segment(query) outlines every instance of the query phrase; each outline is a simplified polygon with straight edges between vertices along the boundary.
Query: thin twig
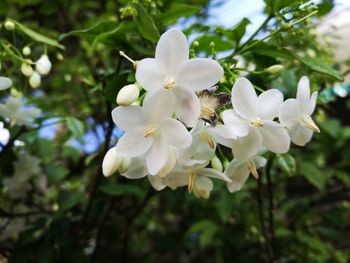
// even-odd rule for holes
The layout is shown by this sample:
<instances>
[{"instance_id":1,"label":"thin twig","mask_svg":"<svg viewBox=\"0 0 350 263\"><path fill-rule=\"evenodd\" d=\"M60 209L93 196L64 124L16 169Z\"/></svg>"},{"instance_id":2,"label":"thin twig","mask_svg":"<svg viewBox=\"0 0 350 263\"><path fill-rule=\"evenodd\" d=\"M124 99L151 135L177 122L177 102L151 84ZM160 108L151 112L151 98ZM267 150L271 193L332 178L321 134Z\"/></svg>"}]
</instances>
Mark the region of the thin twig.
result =
<instances>
[{"instance_id":1,"label":"thin twig","mask_svg":"<svg viewBox=\"0 0 350 263\"><path fill-rule=\"evenodd\" d=\"M269 207L269 236L272 254L274 263L277 260L274 251L275 253L275 229L274 218L275 208L273 196L273 187L271 177L271 170L273 162L273 159L269 159L266 168L267 187L268 191Z\"/></svg>"}]
</instances>

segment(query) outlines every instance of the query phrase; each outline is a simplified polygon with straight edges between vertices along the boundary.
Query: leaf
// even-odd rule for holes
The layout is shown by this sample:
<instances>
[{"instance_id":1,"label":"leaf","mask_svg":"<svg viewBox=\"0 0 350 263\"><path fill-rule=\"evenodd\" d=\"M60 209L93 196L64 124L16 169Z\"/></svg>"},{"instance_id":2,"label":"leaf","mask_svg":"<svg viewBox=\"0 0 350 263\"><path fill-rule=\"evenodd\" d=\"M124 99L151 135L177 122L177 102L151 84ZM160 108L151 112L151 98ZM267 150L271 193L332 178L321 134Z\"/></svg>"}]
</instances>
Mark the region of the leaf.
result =
<instances>
[{"instance_id":1,"label":"leaf","mask_svg":"<svg viewBox=\"0 0 350 263\"><path fill-rule=\"evenodd\" d=\"M193 224L190 228L188 232L189 235L198 235L201 247L205 247L209 245L213 242L214 237L216 234L218 230L218 226L213 222L209 220L204 219L197 222Z\"/></svg>"},{"instance_id":2,"label":"leaf","mask_svg":"<svg viewBox=\"0 0 350 263\"><path fill-rule=\"evenodd\" d=\"M200 51L203 51L209 54L211 53L210 43L213 42L215 45L215 51L220 52L229 50L233 49L234 45L235 44L231 41L223 39L223 37L218 37L217 35L211 34L207 34L200 36L195 40L198 41L199 45L196 49Z\"/></svg>"},{"instance_id":3,"label":"leaf","mask_svg":"<svg viewBox=\"0 0 350 263\"><path fill-rule=\"evenodd\" d=\"M126 73L119 75L119 76L115 74L114 73L106 78L107 82L105 90L105 95L106 99L113 103L115 103L117 95L120 89L124 86L128 84L127 79L127 78L129 74L127 71Z\"/></svg>"},{"instance_id":4,"label":"leaf","mask_svg":"<svg viewBox=\"0 0 350 263\"><path fill-rule=\"evenodd\" d=\"M86 40L91 44L95 39L98 36L106 32L112 31L113 30L118 26L118 22L114 21L102 21L89 28L80 30L77 30L71 31L67 33L62 34L59 36L59 40L62 40L66 38L71 36L75 36L80 37Z\"/></svg>"},{"instance_id":5,"label":"leaf","mask_svg":"<svg viewBox=\"0 0 350 263\"><path fill-rule=\"evenodd\" d=\"M232 36L236 43L239 43L242 38L246 32L246 27L251 23L249 19L245 18L243 18L239 23L232 27L234 28L230 29L232 30Z\"/></svg>"},{"instance_id":6,"label":"leaf","mask_svg":"<svg viewBox=\"0 0 350 263\"><path fill-rule=\"evenodd\" d=\"M127 195L133 195L139 197L141 197L143 194L142 190L137 186L133 185L122 184L114 183L106 183L108 184L101 185L100 188L101 191L107 194L116 196Z\"/></svg>"},{"instance_id":7,"label":"leaf","mask_svg":"<svg viewBox=\"0 0 350 263\"><path fill-rule=\"evenodd\" d=\"M144 38L151 41L151 42L156 43L160 37L159 32L151 16L148 15L146 11L142 5L138 3L139 4L135 4L135 7L137 11L137 15L135 18L135 22L140 33Z\"/></svg>"},{"instance_id":8,"label":"leaf","mask_svg":"<svg viewBox=\"0 0 350 263\"><path fill-rule=\"evenodd\" d=\"M313 185L318 189L321 191L324 189L327 179L328 179L328 175L320 170L317 166L313 164L308 162L301 162L300 165L300 173Z\"/></svg>"},{"instance_id":9,"label":"leaf","mask_svg":"<svg viewBox=\"0 0 350 263\"><path fill-rule=\"evenodd\" d=\"M36 32L22 24L14 20L10 19L7 20L9 20L15 24L17 29L19 30L35 41L42 43L59 48L63 50L66 48L63 45L59 44L59 42L53 39Z\"/></svg>"},{"instance_id":10,"label":"leaf","mask_svg":"<svg viewBox=\"0 0 350 263\"><path fill-rule=\"evenodd\" d=\"M303 64L308 67L312 70L316 72L325 74L339 81L344 81L344 79L341 73L333 68L327 63L319 59L315 58L311 59L312 58L306 58L298 56L294 54L292 55L297 59Z\"/></svg>"},{"instance_id":11,"label":"leaf","mask_svg":"<svg viewBox=\"0 0 350 263\"><path fill-rule=\"evenodd\" d=\"M201 9L195 6L182 3L175 3L170 6L165 13L161 15L157 20L165 25L169 25L174 23L180 18L185 17L189 17L196 14L200 12Z\"/></svg>"},{"instance_id":12,"label":"leaf","mask_svg":"<svg viewBox=\"0 0 350 263\"><path fill-rule=\"evenodd\" d=\"M251 51L259 55L275 58L277 58L290 59L294 57L291 54L291 52L285 49L279 48L278 47L269 45L265 43L260 43L251 49Z\"/></svg>"},{"instance_id":13,"label":"leaf","mask_svg":"<svg viewBox=\"0 0 350 263\"><path fill-rule=\"evenodd\" d=\"M60 210L68 210L72 208L84 200L84 194L81 192L76 192L61 191L58 199L59 205Z\"/></svg>"},{"instance_id":14,"label":"leaf","mask_svg":"<svg viewBox=\"0 0 350 263\"><path fill-rule=\"evenodd\" d=\"M78 118L70 117L66 117L65 121L68 128L70 130L74 137L79 138L77 139L82 140L84 135L84 126L83 122L77 119Z\"/></svg>"},{"instance_id":15,"label":"leaf","mask_svg":"<svg viewBox=\"0 0 350 263\"><path fill-rule=\"evenodd\" d=\"M282 170L285 173L289 176L291 176L295 174L296 168L296 164L295 160L292 155L291 155L287 153L285 154L277 154L276 159L277 157L277 162L279 166Z\"/></svg>"}]
</instances>

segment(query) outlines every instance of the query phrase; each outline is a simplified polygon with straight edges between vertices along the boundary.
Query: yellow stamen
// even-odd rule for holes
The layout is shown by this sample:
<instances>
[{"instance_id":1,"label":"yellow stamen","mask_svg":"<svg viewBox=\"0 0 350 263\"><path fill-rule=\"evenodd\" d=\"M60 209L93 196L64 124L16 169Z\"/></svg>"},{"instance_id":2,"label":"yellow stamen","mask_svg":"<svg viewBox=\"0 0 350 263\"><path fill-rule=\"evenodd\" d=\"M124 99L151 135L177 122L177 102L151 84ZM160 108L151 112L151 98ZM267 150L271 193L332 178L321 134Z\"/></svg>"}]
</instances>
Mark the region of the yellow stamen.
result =
<instances>
[{"instance_id":1,"label":"yellow stamen","mask_svg":"<svg viewBox=\"0 0 350 263\"><path fill-rule=\"evenodd\" d=\"M257 128L262 127L264 123L263 122L260 118L256 117L255 119L251 121L251 125Z\"/></svg>"},{"instance_id":2,"label":"yellow stamen","mask_svg":"<svg viewBox=\"0 0 350 263\"><path fill-rule=\"evenodd\" d=\"M191 173L188 178L188 192L191 193L192 193L194 186L197 175L195 173Z\"/></svg>"},{"instance_id":3,"label":"yellow stamen","mask_svg":"<svg viewBox=\"0 0 350 263\"><path fill-rule=\"evenodd\" d=\"M169 78L164 82L163 87L166 89L170 89L175 87L176 85L174 78Z\"/></svg>"},{"instance_id":4,"label":"yellow stamen","mask_svg":"<svg viewBox=\"0 0 350 263\"><path fill-rule=\"evenodd\" d=\"M207 133L203 131L200 134L201 138L210 146L210 148L214 149L215 148L215 144L210 135Z\"/></svg>"},{"instance_id":5,"label":"yellow stamen","mask_svg":"<svg viewBox=\"0 0 350 263\"><path fill-rule=\"evenodd\" d=\"M155 136L158 132L158 129L156 127L152 127L147 129L144 131L144 137L151 137Z\"/></svg>"},{"instance_id":6,"label":"yellow stamen","mask_svg":"<svg viewBox=\"0 0 350 263\"><path fill-rule=\"evenodd\" d=\"M248 168L251 174L257 179L258 179L258 173L254 162L252 161L248 161Z\"/></svg>"},{"instance_id":7,"label":"yellow stamen","mask_svg":"<svg viewBox=\"0 0 350 263\"><path fill-rule=\"evenodd\" d=\"M299 123L303 126L315 132L320 133L320 129L319 128L315 123L310 116L307 116L306 115L302 116L299 120Z\"/></svg>"},{"instance_id":8,"label":"yellow stamen","mask_svg":"<svg viewBox=\"0 0 350 263\"><path fill-rule=\"evenodd\" d=\"M206 105L201 105L201 109L202 115L210 117L213 117L215 115L215 111L211 109L211 108Z\"/></svg>"}]
</instances>

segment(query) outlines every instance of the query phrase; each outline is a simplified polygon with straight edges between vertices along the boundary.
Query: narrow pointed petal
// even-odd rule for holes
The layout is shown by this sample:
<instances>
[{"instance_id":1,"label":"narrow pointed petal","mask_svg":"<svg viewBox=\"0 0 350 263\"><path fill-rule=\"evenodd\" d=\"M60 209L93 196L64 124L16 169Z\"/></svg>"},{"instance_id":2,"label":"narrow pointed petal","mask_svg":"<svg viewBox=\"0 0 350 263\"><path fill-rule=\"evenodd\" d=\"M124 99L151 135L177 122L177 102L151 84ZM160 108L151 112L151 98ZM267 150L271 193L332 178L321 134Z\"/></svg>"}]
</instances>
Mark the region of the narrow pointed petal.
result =
<instances>
[{"instance_id":1,"label":"narrow pointed petal","mask_svg":"<svg viewBox=\"0 0 350 263\"><path fill-rule=\"evenodd\" d=\"M304 76L299 80L296 98L298 103L298 107L300 112L305 114L308 106L309 105L310 95L310 83L308 77Z\"/></svg>"},{"instance_id":2,"label":"narrow pointed petal","mask_svg":"<svg viewBox=\"0 0 350 263\"><path fill-rule=\"evenodd\" d=\"M238 139L233 141L232 149L235 159L242 160L248 160L252 158L256 155L258 154L262 147L262 139L261 135L256 128L251 127L247 136L238 138Z\"/></svg>"},{"instance_id":3,"label":"narrow pointed petal","mask_svg":"<svg viewBox=\"0 0 350 263\"><path fill-rule=\"evenodd\" d=\"M318 96L318 92L316 91L312 93L309 103L305 112L305 114L310 115L308 116L312 115L315 109L316 105L317 98Z\"/></svg>"},{"instance_id":4,"label":"narrow pointed petal","mask_svg":"<svg viewBox=\"0 0 350 263\"><path fill-rule=\"evenodd\" d=\"M158 123L167 118L171 118L175 110L175 99L173 91L168 90L161 88L157 88L148 93L145 97L143 104L143 110L149 122L153 122Z\"/></svg>"},{"instance_id":5,"label":"narrow pointed petal","mask_svg":"<svg viewBox=\"0 0 350 263\"><path fill-rule=\"evenodd\" d=\"M179 148L185 148L190 146L192 141L192 137L190 133L189 133L184 125L180 122L176 120L172 119L167 119L169 120L164 120L161 124L161 130L162 136L164 136L169 144Z\"/></svg>"},{"instance_id":6,"label":"narrow pointed petal","mask_svg":"<svg viewBox=\"0 0 350 263\"><path fill-rule=\"evenodd\" d=\"M311 139L313 134L313 131L309 129L298 124L294 126L293 126L291 130L289 132L291 139L293 143L299 146L303 146L307 144Z\"/></svg>"},{"instance_id":7,"label":"narrow pointed petal","mask_svg":"<svg viewBox=\"0 0 350 263\"><path fill-rule=\"evenodd\" d=\"M156 191L160 191L164 189L167 186L163 184L162 179L162 178L156 175L149 175L148 178L149 181L152 186Z\"/></svg>"},{"instance_id":8,"label":"narrow pointed petal","mask_svg":"<svg viewBox=\"0 0 350 263\"><path fill-rule=\"evenodd\" d=\"M179 29L173 28L164 33L160 38L157 44L155 55L156 62L165 70L166 75L174 77L177 71L181 64L182 64L189 59L189 46L186 37Z\"/></svg>"},{"instance_id":9,"label":"narrow pointed petal","mask_svg":"<svg viewBox=\"0 0 350 263\"><path fill-rule=\"evenodd\" d=\"M241 78L236 81L236 82L233 87L232 94L232 105L237 113L243 118L246 119L250 119L256 117L255 114L255 105L257 100L257 96L253 86L249 80L245 78Z\"/></svg>"},{"instance_id":10,"label":"narrow pointed petal","mask_svg":"<svg viewBox=\"0 0 350 263\"><path fill-rule=\"evenodd\" d=\"M152 145L148 152L146 154L146 162L148 171L150 175L156 175L164 166L165 165L168 158L169 150L169 146L167 143L165 138L161 135L158 135L160 136L155 137Z\"/></svg>"},{"instance_id":11,"label":"narrow pointed petal","mask_svg":"<svg viewBox=\"0 0 350 263\"><path fill-rule=\"evenodd\" d=\"M265 121L263 126L259 128L259 132L261 133L262 137L262 145L269 150L275 153L284 153L288 151L290 146L290 138L286 129L279 124L275 122L271 121Z\"/></svg>"},{"instance_id":12,"label":"narrow pointed petal","mask_svg":"<svg viewBox=\"0 0 350 263\"><path fill-rule=\"evenodd\" d=\"M245 120L240 117L234 110L230 109L229 110L225 110L222 114L222 118L225 125L228 126L237 137L243 137L247 135L249 131L249 123Z\"/></svg>"},{"instance_id":13,"label":"narrow pointed petal","mask_svg":"<svg viewBox=\"0 0 350 263\"><path fill-rule=\"evenodd\" d=\"M277 117L281 106L283 102L283 95L279 90L275 89L271 89L267 91L266 91L259 95L256 106L255 107L256 116L263 120L272 120L276 117Z\"/></svg>"},{"instance_id":14,"label":"narrow pointed petal","mask_svg":"<svg viewBox=\"0 0 350 263\"><path fill-rule=\"evenodd\" d=\"M161 88L163 85L165 80L166 74L163 68L159 65L155 59L147 58L140 61L138 61L136 70L135 77L137 81L145 90L150 91L156 88Z\"/></svg>"},{"instance_id":15,"label":"narrow pointed petal","mask_svg":"<svg viewBox=\"0 0 350 263\"><path fill-rule=\"evenodd\" d=\"M141 107L137 106L119 106L112 111L112 118L114 123L122 130L134 133L141 133L147 128L146 126L146 122L144 114Z\"/></svg>"},{"instance_id":16,"label":"narrow pointed petal","mask_svg":"<svg viewBox=\"0 0 350 263\"><path fill-rule=\"evenodd\" d=\"M135 157L140 156L147 152L150 147L151 147L153 139L151 138L146 138L142 136L135 136L135 134L131 134L125 133L118 141L116 146L116 150L123 155L130 157Z\"/></svg>"},{"instance_id":17,"label":"narrow pointed petal","mask_svg":"<svg viewBox=\"0 0 350 263\"><path fill-rule=\"evenodd\" d=\"M199 118L200 114L200 102L198 97L194 91L184 88L177 88L176 91L176 98L177 102L176 107L176 114L180 121L184 123L187 127L194 127L196 124Z\"/></svg>"},{"instance_id":18,"label":"narrow pointed petal","mask_svg":"<svg viewBox=\"0 0 350 263\"><path fill-rule=\"evenodd\" d=\"M4 77L0 77L0 90L4 90L9 88L12 84L12 81L8 78Z\"/></svg>"},{"instance_id":19,"label":"narrow pointed petal","mask_svg":"<svg viewBox=\"0 0 350 263\"><path fill-rule=\"evenodd\" d=\"M209 88L216 84L220 79L223 75L223 70L221 66L215 61L210 59L204 58L195 58L190 60L189 60L183 64L177 73L176 77L176 81L177 85L190 89L194 91L201 91Z\"/></svg>"},{"instance_id":20,"label":"narrow pointed petal","mask_svg":"<svg viewBox=\"0 0 350 263\"><path fill-rule=\"evenodd\" d=\"M231 182L231 179L225 174L214 169L210 168L202 168L198 170L198 175L214 178L225 181L226 182Z\"/></svg>"},{"instance_id":21,"label":"narrow pointed petal","mask_svg":"<svg viewBox=\"0 0 350 263\"><path fill-rule=\"evenodd\" d=\"M145 177L148 173L147 168L145 162L143 158L132 158L129 168L121 175L129 179L137 179Z\"/></svg>"},{"instance_id":22,"label":"narrow pointed petal","mask_svg":"<svg viewBox=\"0 0 350 263\"><path fill-rule=\"evenodd\" d=\"M298 121L300 114L298 109L297 100L295 99L287 99L282 105L279 112L279 120L283 126L288 127L288 128L294 126Z\"/></svg>"},{"instance_id":23,"label":"narrow pointed petal","mask_svg":"<svg viewBox=\"0 0 350 263\"><path fill-rule=\"evenodd\" d=\"M228 183L227 182L227 187L230 192L232 193L240 190L244 185L249 177L250 172L247 166L244 162L236 160L233 160L229 165L225 171L225 174L230 178L232 182Z\"/></svg>"}]
</instances>

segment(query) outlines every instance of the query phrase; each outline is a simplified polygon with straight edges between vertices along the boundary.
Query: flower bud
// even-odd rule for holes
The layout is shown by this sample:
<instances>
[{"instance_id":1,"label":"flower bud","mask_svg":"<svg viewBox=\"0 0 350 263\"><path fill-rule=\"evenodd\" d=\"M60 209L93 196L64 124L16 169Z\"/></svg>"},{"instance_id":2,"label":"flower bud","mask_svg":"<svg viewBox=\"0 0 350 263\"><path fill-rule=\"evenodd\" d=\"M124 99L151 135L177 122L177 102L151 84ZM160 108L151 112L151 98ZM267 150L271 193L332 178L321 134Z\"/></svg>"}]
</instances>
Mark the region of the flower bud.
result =
<instances>
[{"instance_id":1,"label":"flower bud","mask_svg":"<svg viewBox=\"0 0 350 263\"><path fill-rule=\"evenodd\" d=\"M10 21L6 21L4 25L6 30L11 31L15 29L15 24L14 23Z\"/></svg>"},{"instance_id":2,"label":"flower bud","mask_svg":"<svg viewBox=\"0 0 350 263\"><path fill-rule=\"evenodd\" d=\"M31 77L33 73L33 69L29 64L25 63L24 62L21 66L21 71L23 75L27 77Z\"/></svg>"},{"instance_id":3,"label":"flower bud","mask_svg":"<svg viewBox=\"0 0 350 263\"><path fill-rule=\"evenodd\" d=\"M47 55L42 55L38 61L36 63L36 71L42 75L46 75L50 72L52 64L51 63Z\"/></svg>"},{"instance_id":4,"label":"flower bud","mask_svg":"<svg viewBox=\"0 0 350 263\"><path fill-rule=\"evenodd\" d=\"M29 83L32 88L36 88L40 86L41 82L41 76L35 71L34 71L29 79Z\"/></svg>"},{"instance_id":5,"label":"flower bud","mask_svg":"<svg viewBox=\"0 0 350 263\"><path fill-rule=\"evenodd\" d=\"M116 101L119 105L123 106L127 106L131 104L136 101L139 96L139 90L136 84L129 84L131 85L124 86L119 92L117 96L117 100Z\"/></svg>"},{"instance_id":6,"label":"flower bud","mask_svg":"<svg viewBox=\"0 0 350 263\"><path fill-rule=\"evenodd\" d=\"M64 56L60 53L57 53L56 57L59 61L63 61L64 60Z\"/></svg>"},{"instance_id":7,"label":"flower bud","mask_svg":"<svg viewBox=\"0 0 350 263\"><path fill-rule=\"evenodd\" d=\"M114 146L113 148L109 149L104 158L102 164L102 171L104 176L106 177L110 176L116 172L119 168L121 166L122 160L123 159L117 152Z\"/></svg>"},{"instance_id":8,"label":"flower bud","mask_svg":"<svg viewBox=\"0 0 350 263\"><path fill-rule=\"evenodd\" d=\"M22 51L23 55L28 56L31 54L31 50L30 47L26 46L22 49Z\"/></svg>"},{"instance_id":9,"label":"flower bud","mask_svg":"<svg viewBox=\"0 0 350 263\"><path fill-rule=\"evenodd\" d=\"M219 158L215 155L211 160L211 164L212 168L220 172L222 172L223 168L223 166Z\"/></svg>"},{"instance_id":10,"label":"flower bud","mask_svg":"<svg viewBox=\"0 0 350 263\"><path fill-rule=\"evenodd\" d=\"M265 69L265 71L271 74L275 74L281 71L282 69L283 71L284 66L279 64L275 64L277 65L273 65Z\"/></svg>"}]
</instances>

